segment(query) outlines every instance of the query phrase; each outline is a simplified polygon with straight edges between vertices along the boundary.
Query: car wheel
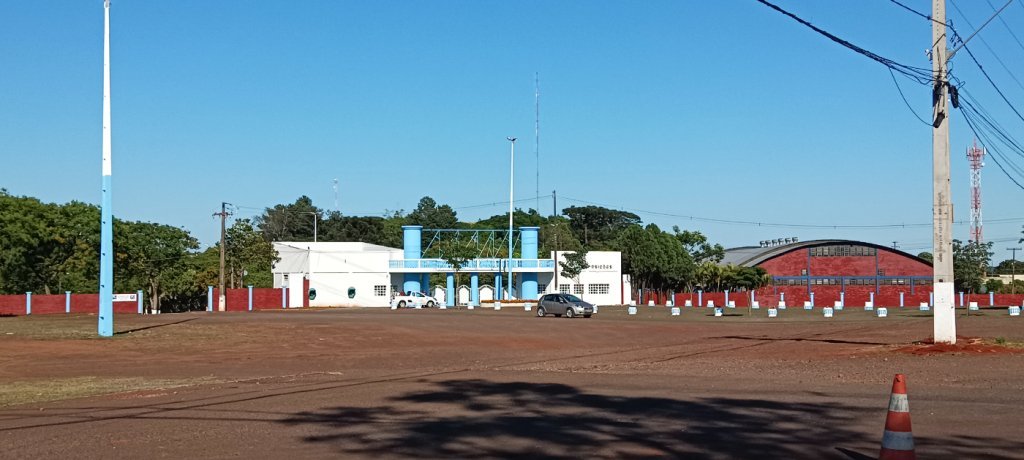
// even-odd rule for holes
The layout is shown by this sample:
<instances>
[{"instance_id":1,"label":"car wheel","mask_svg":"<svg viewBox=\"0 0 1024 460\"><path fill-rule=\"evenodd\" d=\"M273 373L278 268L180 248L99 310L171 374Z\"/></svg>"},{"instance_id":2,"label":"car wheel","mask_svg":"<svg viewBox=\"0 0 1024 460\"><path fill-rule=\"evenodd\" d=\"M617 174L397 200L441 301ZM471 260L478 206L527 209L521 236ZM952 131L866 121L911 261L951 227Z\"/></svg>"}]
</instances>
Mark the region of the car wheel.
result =
<instances>
[{"instance_id":1,"label":"car wheel","mask_svg":"<svg viewBox=\"0 0 1024 460\"><path fill-rule=\"evenodd\" d=\"M406 302L403 300L404 301L399 301L398 306L400 308L404 308L406 306Z\"/></svg>"},{"instance_id":2,"label":"car wheel","mask_svg":"<svg viewBox=\"0 0 1024 460\"><path fill-rule=\"evenodd\" d=\"M573 318L575 314L572 308L567 308L565 312L565 317L568 318Z\"/></svg>"},{"instance_id":3,"label":"car wheel","mask_svg":"<svg viewBox=\"0 0 1024 460\"><path fill-rule=\"evenodd\" d=\"M432 301L428 301L426 305L429 308L433 308L435 305L436 304Z\"/></svg>"},{"instance_id":4,"label":"car wheel","mask_svg":"<svg viewBox=\"0 0 1024 460\"><path fill-rule=\"evenodd\" d=\"M538 307L536 314L539 317L543 317L547 314L546 313L543 307Z\"/></svg>"}]
</instances>

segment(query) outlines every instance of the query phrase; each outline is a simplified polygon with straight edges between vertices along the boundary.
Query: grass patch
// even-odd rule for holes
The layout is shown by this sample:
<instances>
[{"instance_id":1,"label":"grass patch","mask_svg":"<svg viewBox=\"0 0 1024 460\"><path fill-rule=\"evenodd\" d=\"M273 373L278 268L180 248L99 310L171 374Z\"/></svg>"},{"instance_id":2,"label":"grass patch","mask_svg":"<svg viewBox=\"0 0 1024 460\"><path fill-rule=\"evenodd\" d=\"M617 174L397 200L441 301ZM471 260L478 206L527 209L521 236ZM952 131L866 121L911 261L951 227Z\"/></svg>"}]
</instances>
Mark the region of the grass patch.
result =
<instances>
[{"instance_id":1,"label":"grass patch","mask_svg":"<svg viewBox=\"0 0 1024 460\"><path fill-rule=\"evenodd\" d=\"M1010 348L1024 348L1024 342L1020 342L1012 340L1009 340L1001 336L987 341L985 342L998 346Z\"/></svg>"},{"instance_id":2,"label":"grass patch","mask_svg":"<svg viewBox=\"0 0 1024 460\"><path fill-rule=\"evenodd\" d=\"M153 379L137 377L117 378L85 377L6 382L0 384L0 407L61 400L100 395L129 392L133 391L175 388L217 382L211 378L177 379Z\"/></svg>"}]
</instances>

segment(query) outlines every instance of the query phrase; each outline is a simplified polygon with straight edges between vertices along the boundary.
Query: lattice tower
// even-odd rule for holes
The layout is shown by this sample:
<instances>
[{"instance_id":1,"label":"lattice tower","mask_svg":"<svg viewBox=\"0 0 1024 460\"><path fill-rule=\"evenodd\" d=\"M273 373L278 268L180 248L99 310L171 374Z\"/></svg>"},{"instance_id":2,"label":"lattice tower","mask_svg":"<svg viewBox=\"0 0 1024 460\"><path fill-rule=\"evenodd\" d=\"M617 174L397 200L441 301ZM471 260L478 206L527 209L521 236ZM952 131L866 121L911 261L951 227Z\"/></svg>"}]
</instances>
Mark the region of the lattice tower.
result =
<instances>
[{"instance_id":1,"label":"lattice tower","mask_svg":"<svg viewBox=\"0 0 1024 460\"><path fill-rule=\"evenodd\" d=\"M977 147L977 141L975 140L972 146L967 149L967 156L970 166L971 202L970 227L970 239L979 243L983 242L983 234L981 187L981 170L984 164L985 149Z\"/></svg>"}]
</instances>

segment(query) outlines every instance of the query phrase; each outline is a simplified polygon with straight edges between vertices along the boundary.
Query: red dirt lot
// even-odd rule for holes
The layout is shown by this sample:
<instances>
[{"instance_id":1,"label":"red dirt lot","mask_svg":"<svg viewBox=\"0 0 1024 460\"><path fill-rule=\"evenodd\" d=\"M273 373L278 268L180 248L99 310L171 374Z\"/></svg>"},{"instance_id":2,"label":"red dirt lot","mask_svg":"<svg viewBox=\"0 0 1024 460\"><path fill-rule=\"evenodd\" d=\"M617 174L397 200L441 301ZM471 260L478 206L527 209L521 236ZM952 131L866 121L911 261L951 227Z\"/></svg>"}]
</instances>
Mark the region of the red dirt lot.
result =
<instances>
[{"instance_id":1,"label":"red dirt lot","mask_svg":"<svg viewBox=\"0 0 1024 460\"><path fill-rule=\"evenodd\" d=\"M702 458L875 458L878 454L893 374L906 374L915 440L919 458L1024 458L1020 412L1024 404L1024 354L1016 352L1024 341L1024 320L994 310L958 319L958 331L968 344L946 349L923 343L931 334L931 316L912 310L890 310L890 318L874 318L870 312L847 310L828 320L818 311L789 310L770 320L764 311L733 310L717 319L704 309L686 309L676 318L663 308L641 307L639 316L626 316L624 308L604 307L593 319L537 318L519 309L465 311L348 309L141 316L117 315L114 339L94 339L95 316L0 317L0 387L28 388L0 410L0 458L240 458L624 458L647 457ZM120 390L75 392L82 379L128 385Z\"/></svg>"}]
</instances>

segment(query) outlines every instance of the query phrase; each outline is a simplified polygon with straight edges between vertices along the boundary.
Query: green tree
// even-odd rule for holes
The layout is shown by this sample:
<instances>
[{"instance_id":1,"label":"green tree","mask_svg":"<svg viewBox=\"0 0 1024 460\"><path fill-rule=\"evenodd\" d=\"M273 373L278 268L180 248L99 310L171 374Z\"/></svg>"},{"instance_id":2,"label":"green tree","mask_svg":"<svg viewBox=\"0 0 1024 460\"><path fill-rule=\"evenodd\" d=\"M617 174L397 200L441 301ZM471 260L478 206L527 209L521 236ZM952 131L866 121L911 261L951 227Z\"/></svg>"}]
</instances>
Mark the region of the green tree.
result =
<instances>
[{"instance_id":1,"label":"green tree","mask_svg":"<svg viewBox=\"0 0 1024 460\"><path fill-rule=\"evenodd\" d=\"M1003 261L996 265L994 272L998 274L1019 274L1024 273L1024 261L1019 260L1015 261L1012 259L1008 259Z\"/></svg>"},{"instance_id":2,"label":"green tree","mask_svg":"<svg viewBox=\"0 0 1024 460\"><path fill-rule=\"evenodd\" d=\"M273 207L265 209L264 213L256 218L254 222L263 234L267 241L313 241L315 230L318 234L318 222L323 219L323 211L312 204L312 200L306 196L300 196L293 204L278 204Z\"/></svg>"},{"instance_id":3,"label":"green tree","mask_svg":"<svg viewBox=\"0 0 1024 460\"><path fill-rule=\"evenodd\" d=\"M234 288L242 287L243 278L247 283L257 287L273 287L272 267L279 259L276 251L271 243L265 240L262 234L253 225L249 219L238 219L226 230L226 257L230 274L230 286Z\"/></svg>"},{"instance_id":4,"label":"green tree","mask_svg":"<svg viewBox=\"0 0 1024 460\"><path fill-rule=\"evenodd\" d=\"M440 258L453 267L455 282L456 286L460 286L460 273L467 263L478 256L477 250L471 243L455 239L446 239L440 243ZM453 306L458 302L452 302Z\"/></svg>"},{"instance_id":5,"label":"green tree","mask_svg":"<svg viewBox=\"0 0 1024 460\"><path fill-rule=\"evenodd\" d=\"M933 261L933 256L931 252L922 252L918 254L918 257L927 261L930 263L934 262Z\"/></svg>"},{"instance_id":6,"label":"green tree","mask_svg":"<svg viewBox=\"0 0 1024 460\"><path fill-rule=\"evenodd\" d=\"M114 232L115 253L114 257L115 279L115 290L128 290L145 289L147 293L149 311L160 311L161 300L168 295L163 288L169 280L180 276L189 269L188 262L190 253L199 248L198 241L185 230L172 226L146 222L132 222L116 221Z\"/></svg>"},{"instance_id":7,"label":"green tree","mask_svg":"<svg viewBox=\"0 0 1024 460\"><path fill-rule=\"evenodd\" d=\"M539 257L546 258L554 251L580 251L584 248L572 231L567 221L563 218L553 218L540 227L538 238L539 240Z\"/></svg>"},{"instance_id":8,"label":"green tree","mask_svg":"<svg viewBox=\"0 0 1024 460\"><path fill-rule=\"evenodd\" d=\"M407 217L408 224L413 225L419 225L429 229L448 229L457 228L458 222L455 211L448 205L438 205L435 200L428 196L420 199L417 206Z\"/></svg>"},{"instance_id":9,"label":"green tree","mask_svg":"<svg viewBox=\"0 0 1024 460\"><path fill-rule=\"evenodd\" d=\"M698 231L692 231L682 230L677 226L673 226L673 233L679 242L695 263L701 263L708 261L718 263L723 259L725 250L720 244L709 244L707 237Z\"/></svg>"},{"instance_id":10,"label":"green tree","mask_svg":"<svg viewBox=\"0 0 1024 460\"><path fill-rule=\"evenodd\" d=\"M587 255L586 251L579 251L577 252L569 252L564 254L564 261L560 261L559 264L562 269L562 276L572 279L578 284L580 284L580 274L590 267L587 261Z\"/></svg>"},{"instance_id":11,"label":"green tree","mask_svg":"<svg viewBox=\"0 0 1024 460\"><path fill-rule=\"evenodd\" d=\"M985 280L985 272L990 263L992 243L980 243L971 241L964 245L960 240L953 239L953 248L954 281L958 290L971 293L980 292Z\"/></svg>"},{"instance_id":12,"label":"green tree","mask_svg":"<svg viewBox=\"0 0 1024 460\"><path fill-rule=\"evenodd\" d=\"M563 214L569 219L570 225L578 240L582 242L585 248L589 250L607 250L613 247L618 236L629 227L640 225L641 219L635 214L629 212L609 209L597 206L591 206L577 207L573 206L563 210Z\"/></svg>"}]
</instances>

